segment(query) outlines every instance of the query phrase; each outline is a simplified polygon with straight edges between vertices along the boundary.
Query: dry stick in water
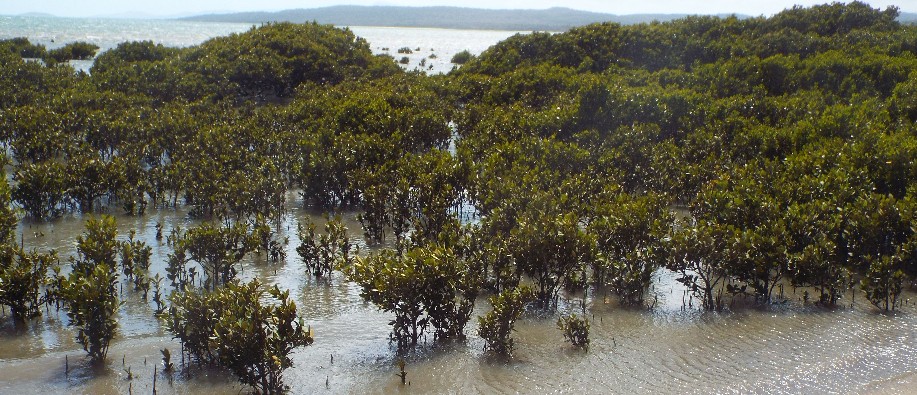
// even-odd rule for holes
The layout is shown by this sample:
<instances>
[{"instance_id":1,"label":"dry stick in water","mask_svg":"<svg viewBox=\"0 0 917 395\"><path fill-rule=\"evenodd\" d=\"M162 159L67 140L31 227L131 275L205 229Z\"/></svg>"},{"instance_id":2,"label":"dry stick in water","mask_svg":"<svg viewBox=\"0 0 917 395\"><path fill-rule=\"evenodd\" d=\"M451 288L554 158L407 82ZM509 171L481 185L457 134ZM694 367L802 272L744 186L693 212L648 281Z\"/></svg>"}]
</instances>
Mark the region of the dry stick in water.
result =
<instances>
[{"instance_id":1,"label":"dry stick in water","mask_svg":"<svg viewBox=\"0 0 917 395\"><path fill-rule=\"evenodd\" d=\"M402 386L403 385L405 385L406 381L406 374L407 374L404 368L405 368L405 362L403 358L399 360L399 363L400 373L397 373L396 376L400 377Z\"/></svg>"}]
</instances>

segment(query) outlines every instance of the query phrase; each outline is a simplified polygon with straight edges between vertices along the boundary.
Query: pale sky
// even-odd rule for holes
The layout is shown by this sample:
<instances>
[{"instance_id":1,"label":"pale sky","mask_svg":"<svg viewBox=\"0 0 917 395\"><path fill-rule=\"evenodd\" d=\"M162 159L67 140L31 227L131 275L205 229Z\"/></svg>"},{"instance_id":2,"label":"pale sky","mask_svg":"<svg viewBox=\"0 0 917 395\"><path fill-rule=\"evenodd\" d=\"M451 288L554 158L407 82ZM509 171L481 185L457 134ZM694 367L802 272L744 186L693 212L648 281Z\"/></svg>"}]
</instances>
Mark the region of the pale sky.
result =
<instances>
[{"instance_id":1,"label":"pale sky","mask_svg":"<svg viewBox=\"0 0 917 395\"><path fill-rule=\"evenodd\" d=\"M200 13L251 11L272 11L297 8L313 8L344 4L351 5L374 5L429 6L440 5L498 9L541 9L553 7L565 7L589 11L617 14L652 13L677 13L700 14L735 13L755 16L762 15L771 15L795 4L806 6L825 3L831 1L783 0L583 0L513 0L507 1L479 0L435 0L431 1L409 0L264 0L257 1L245 0L153 0L142 2L115 0L0 0L0 15L13 15L34 12L46 13L62 16L95 16L129 14L145 14L153 16L169 16ZM866 0L872 7L884 9L889 5L898 5L903 12L917 12L917 0Z\"/></svg>"}]
</instances>

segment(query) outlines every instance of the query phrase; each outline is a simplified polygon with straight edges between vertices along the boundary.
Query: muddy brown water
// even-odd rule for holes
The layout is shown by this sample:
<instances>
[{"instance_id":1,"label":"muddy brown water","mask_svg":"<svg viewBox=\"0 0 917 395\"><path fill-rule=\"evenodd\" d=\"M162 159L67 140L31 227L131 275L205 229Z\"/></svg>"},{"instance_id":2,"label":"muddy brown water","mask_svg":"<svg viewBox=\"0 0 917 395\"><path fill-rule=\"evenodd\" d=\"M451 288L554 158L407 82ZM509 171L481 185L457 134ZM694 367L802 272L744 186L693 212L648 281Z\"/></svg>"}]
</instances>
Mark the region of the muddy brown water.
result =
<instances>
[{"instance_id":1,"label":"muddy brown water","mask_svg":"<svg viewBox=\"0 0 917 395\"><path fill-rule=\"evenodd\" d=\"M909 300L896 314L880 314L860 295L845 295L839 308L829 310L801 303L802 290L786 289L787 303L765 307L746 306L715 314L682 307L683 289L664 269L656 274L649 301L657 300L653 309L628 309L618 306L614 297L595 289L587 298L587 313L591 320L591 347L577 351L565 343L555 323L559 312L547 317L527 316L516 323L514 359L498 361L482 351L485 342L476 335L476 318L466 327L466 341L422 346L406 357L408 385L402 386L396 374L398 356L388 341L390 316L361 300L358 287L336 274L330 283L308 277L296 253L296 222L304 220L322 221L320 216L296 208L278 225L282 236L289 238L286 263L270 264L255 255L243 263L242 279L257 277L290 290L303 318L315 330L315 343L293 353L294 366L285 372L284 379L294 393L618 393L622 394L747 393L799 394L824 393L917 394L917 296L909 290L904 297ZM158 394L236 394L250 391L227 373L180 361L178 344L153 316L154 303L143 301L125 281L119 336L113 341L104 367L89 367L63 312L50 309L43 317L21 326L14 325L7 309L0 319L0 394L61 393L109 394L152 393L154 365L157 369L156 388ZM171 248L155 239L155 224L163 223L165 236L173 226L194 226L184 210L161 209L139 217L117 215L119 238L126 239L131 229L154 250L151 273L165 277L165 259ZM23 222L18 231L27 248L57 249L64 263L74 252L75 238L83 232L84 216L72 215L47 223ZM170 348L178 371L169 376L161 372L161 348ZM579 312L581 295L568 296L557 309L561 312ZM345 214L345 221L355 238L361 233L354 214ZM475 316L490 309L483 296L476 305Z\"/></svg>"}]
</instances>

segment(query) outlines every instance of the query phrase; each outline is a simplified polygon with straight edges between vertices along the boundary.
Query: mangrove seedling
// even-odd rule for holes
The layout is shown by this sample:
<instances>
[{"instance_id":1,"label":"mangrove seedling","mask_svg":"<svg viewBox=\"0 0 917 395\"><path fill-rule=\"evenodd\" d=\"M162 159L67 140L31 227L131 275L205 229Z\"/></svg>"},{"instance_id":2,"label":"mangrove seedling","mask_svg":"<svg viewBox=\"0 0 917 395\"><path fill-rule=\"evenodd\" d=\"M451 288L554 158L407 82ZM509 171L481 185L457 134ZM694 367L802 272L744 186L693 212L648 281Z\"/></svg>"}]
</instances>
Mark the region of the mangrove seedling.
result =
<instances>
[{"instance_id":1,"label":"mangrove seedling","mask_svg":"<svg viewBox=\"0 0 917 395\"><path fill-rule=\"evenodd\" d=\"M527 286L519 286L506 290L490 298L493 307L490 312L478 318L479 327L478 333L485 341L485 349L504 356L511 355L514 345L511 336L516 321L523 312L526 304L530 302L536 298L535 291Z\"/></svg>"},{"instance_id":2,"label":"mangrove seedling","mask_svg":"<svg viewBox=\"0 0 917 395\"><path fill-rule=\"evenodd\" d=\"M563 316L558 319L557 324L558 328L562 331L563 337L575 347L587 348L589 344L589 323L587 318L577 316L575 313L567 316Z\"/></svg>"}]
</instances>

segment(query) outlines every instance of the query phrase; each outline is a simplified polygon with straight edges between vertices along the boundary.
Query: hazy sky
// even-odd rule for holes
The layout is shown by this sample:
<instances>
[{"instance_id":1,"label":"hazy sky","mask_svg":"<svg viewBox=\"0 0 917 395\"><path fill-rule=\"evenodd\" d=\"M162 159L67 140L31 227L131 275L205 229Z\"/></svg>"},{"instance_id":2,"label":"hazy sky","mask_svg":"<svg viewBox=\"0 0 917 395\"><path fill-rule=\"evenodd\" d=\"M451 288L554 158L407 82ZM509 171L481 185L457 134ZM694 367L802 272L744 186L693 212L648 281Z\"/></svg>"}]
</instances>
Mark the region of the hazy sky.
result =
<instances>
[{"instance_id":1,"label":"hazy sky","mask_svg":"<svg viewBox=\"0 0 917 395\"><path fill-rule=\"evenodd\" d=\"M787 0L573 0L514 0L504 1L482 0L435 0L431 1L409 0L259 0L151 0L142 2L115 0L0 0L0 14L11 15L33 12L49 13L60 16L92 16L136 13L165 16L194 13L275 10L298 8L312 8L343 4L360 5L383 5L424 6L443 5L484 8L519 9L541 9L559 6L597 12L620 14L647 13L680 13L701 14L734 13L753 15L770 15L797 4L804 5L822 4L831 1ZM917 0L867 0L873 7L882 9L891 4L899 6L903 12L917 12Z\"/></svg>"}]
</instances>

